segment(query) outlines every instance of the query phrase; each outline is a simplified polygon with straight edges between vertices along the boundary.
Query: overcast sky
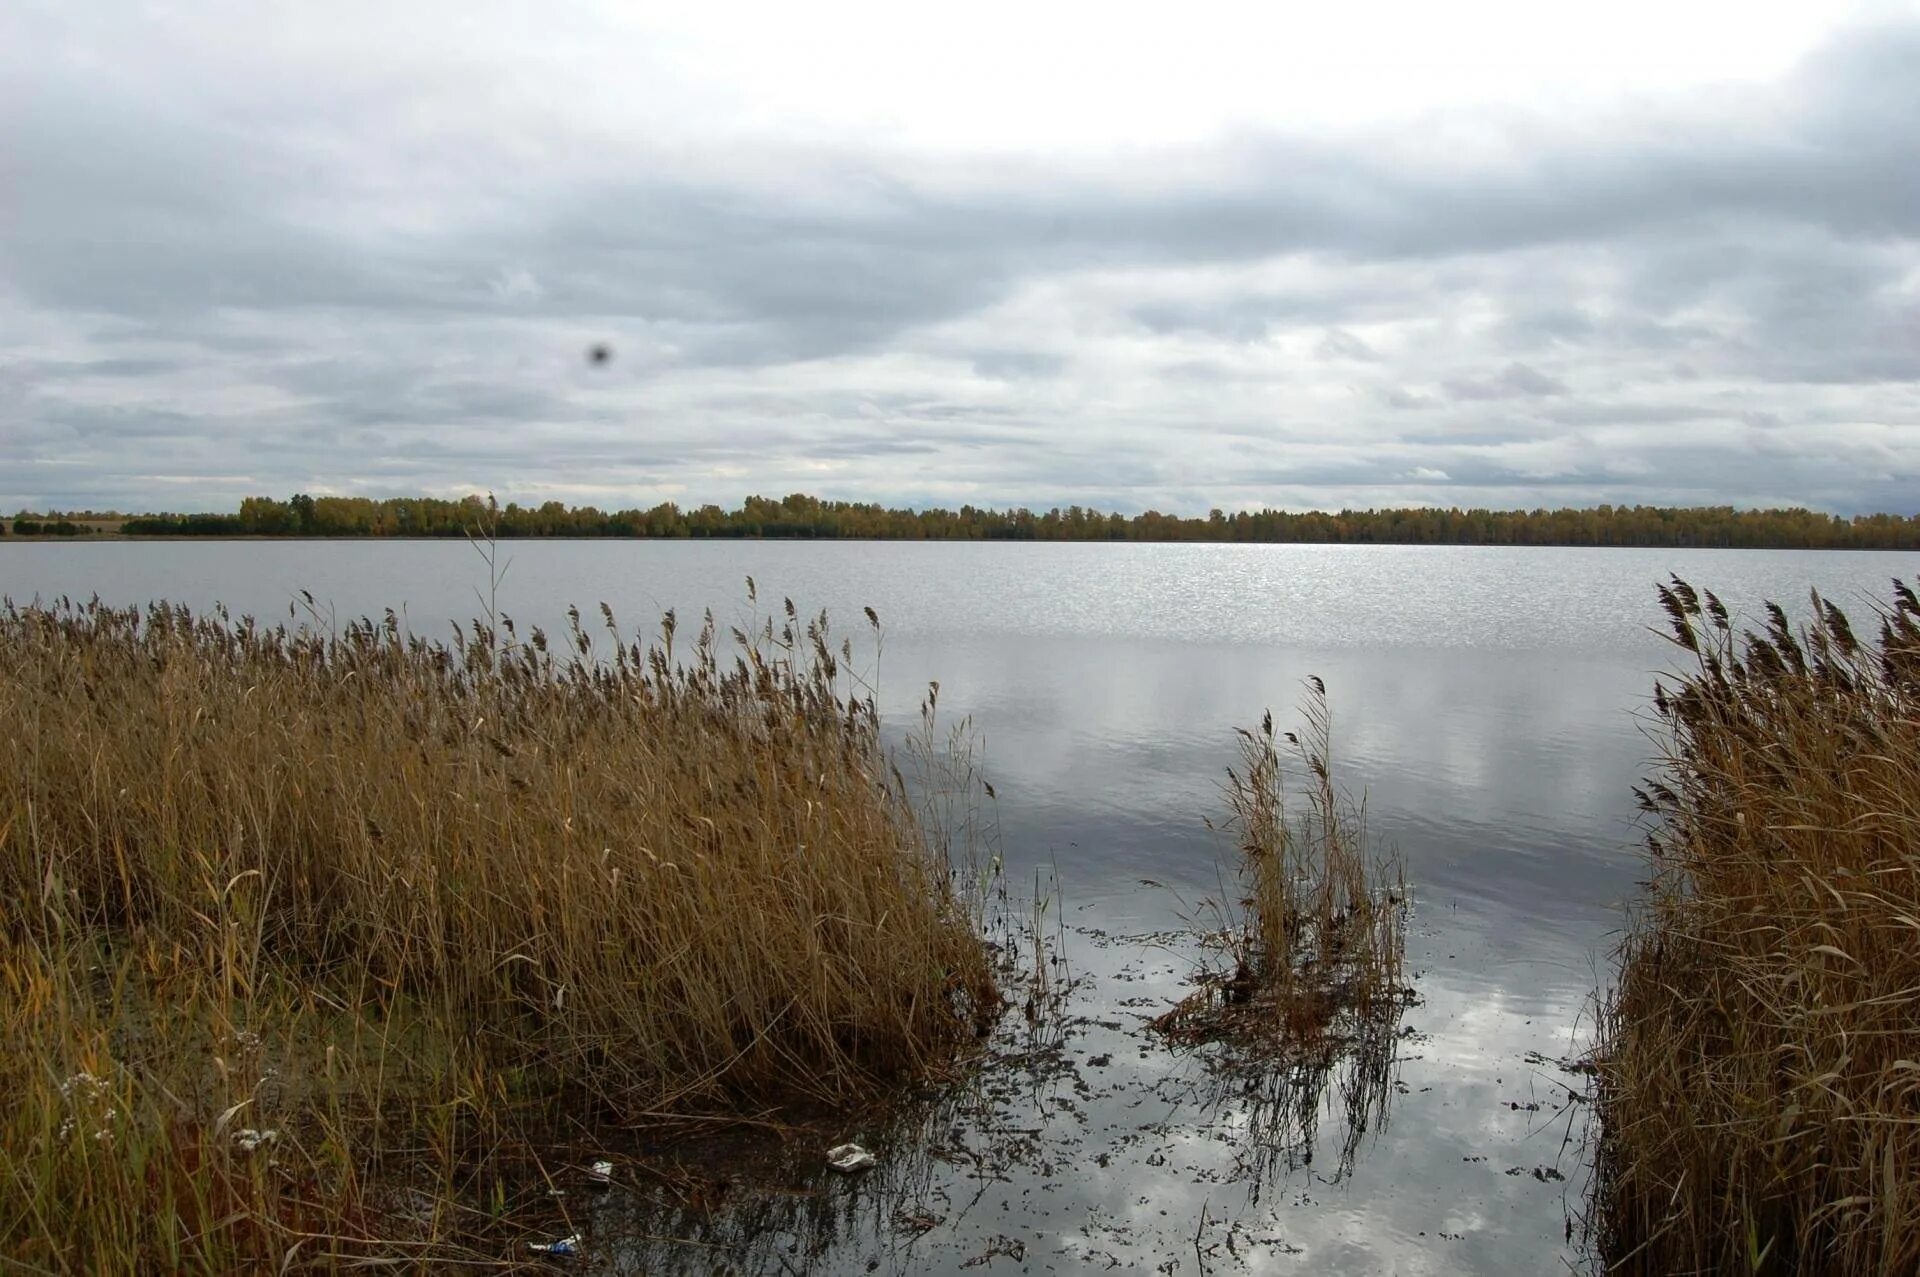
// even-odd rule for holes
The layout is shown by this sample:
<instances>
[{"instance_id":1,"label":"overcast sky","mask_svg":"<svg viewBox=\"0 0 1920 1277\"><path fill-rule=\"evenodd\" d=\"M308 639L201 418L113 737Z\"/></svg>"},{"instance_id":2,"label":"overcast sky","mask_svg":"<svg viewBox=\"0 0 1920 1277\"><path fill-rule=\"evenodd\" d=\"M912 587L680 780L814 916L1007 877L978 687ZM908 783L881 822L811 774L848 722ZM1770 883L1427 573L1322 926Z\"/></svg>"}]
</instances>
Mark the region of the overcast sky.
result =
<instances>
[{"instance_id":1,"label":"overcast sky","mask_svg":"<svg viewBox=\"0 0 1920 1277\"><path fill-rule=\"evenodd\" d=\"M1920 510L1920 6L1614 0L1610 3L1016 4L512 5L414 0L160 4L13 0L0 7L0 507L231 508L243 494L496 492L521 502L731 504L750 491L922 504L1087 504L1125 510L1396 505L1805 504L1841 511Z\"/></svg>"}]
</instances>

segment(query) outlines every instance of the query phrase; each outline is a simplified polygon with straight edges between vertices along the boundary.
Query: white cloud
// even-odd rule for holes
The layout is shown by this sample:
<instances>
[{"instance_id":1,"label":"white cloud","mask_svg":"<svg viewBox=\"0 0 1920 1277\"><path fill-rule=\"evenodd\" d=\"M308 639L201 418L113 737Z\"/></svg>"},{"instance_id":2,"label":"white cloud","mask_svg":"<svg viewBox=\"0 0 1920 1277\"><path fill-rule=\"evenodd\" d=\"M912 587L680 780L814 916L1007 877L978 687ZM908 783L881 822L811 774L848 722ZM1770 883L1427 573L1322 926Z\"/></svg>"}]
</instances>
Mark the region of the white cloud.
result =
<instances>
[{"instance_id":1,"label":"white cloud","mask_svg":"<svg viewBox=\"0 0 1920 1277\"><path fill-rule=\"evenodd\" d=\"M1807 503L1848 510L1920 504L1920 20L1890 9L1876 28L1832 28L1826 7L1632 6L1582 18L1561 7L1499 3L1474 6L1154 7L690 9L672 15L350 4L320 19L293 8L208 4L178 12L27 4L0 16L0 141L18 169L0 252L0 505L226 506L248 491L563 491L614 504L810 489L844 498L1173 507L1433 502L1507 506L1612 501Z\"/></svg>"}]
</instances>

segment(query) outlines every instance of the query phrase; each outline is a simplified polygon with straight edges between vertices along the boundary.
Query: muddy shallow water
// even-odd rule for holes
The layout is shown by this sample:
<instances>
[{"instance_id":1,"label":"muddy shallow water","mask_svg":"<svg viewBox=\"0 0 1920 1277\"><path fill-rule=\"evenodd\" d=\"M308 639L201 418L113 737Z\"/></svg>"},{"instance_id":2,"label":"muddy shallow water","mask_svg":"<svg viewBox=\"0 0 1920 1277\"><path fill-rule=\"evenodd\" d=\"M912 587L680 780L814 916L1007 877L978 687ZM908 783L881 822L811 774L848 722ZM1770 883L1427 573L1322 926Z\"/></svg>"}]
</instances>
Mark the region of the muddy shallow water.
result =
<instances>
[{"instance_id":1,"label":"muddy shallow water","mask_svg":"<svg viewBox=\"0 0 1920 1277\"><path fill-rule=\"evenodd\" d=\"M1796 605L1814 585L1849 606L1920 564L1900 554L1356 547L519 542L497 602L525 628L606 601L631 632L650 627L664 607L741 617L747 574L768 603L828 608L864 650L887 716L907 723L928 678L940 679L943 714L972 716L997 798L997 844L1019 915L1039 886L1055 1002L1031 1024L1016 1005L970 1079L899 1114L835 1133L873 1148L878 1167L851 1178L827 1172L819 1140L764 1138L735 1167L620 1164L610 1190L569 1182L565 1202L595 1246L583 1269L641 1272L1548 1272L1580 1259L1568 1227L1583 1188L1584 1078L1558 1065L1584 1048L1587 1006L1638 871L1631 791L1652 750L1635 715L1669 657L1651 584L1674 570L1750 612L1767 596ZM1286 724L1306 675L1324 677L1333 709L1335 777L1367 797L1370 828L1401 851L1414 895L1407 950L1418 999L1369 1055L1248 1072L1217 1049L1173 1049L1144 1025L1179 996L1199 954L1183 923L1221 893L1218 780L1233 757L1232 731L1270 708ZM63 593L129 603L160 597L277 618L302 587L344 617L396 606L425 634L475 612L485 570L464 543L0 544L0 591L17 600ZM877 660L858 617L871 604L887 626Z\"/></svg>"}]
</instances>

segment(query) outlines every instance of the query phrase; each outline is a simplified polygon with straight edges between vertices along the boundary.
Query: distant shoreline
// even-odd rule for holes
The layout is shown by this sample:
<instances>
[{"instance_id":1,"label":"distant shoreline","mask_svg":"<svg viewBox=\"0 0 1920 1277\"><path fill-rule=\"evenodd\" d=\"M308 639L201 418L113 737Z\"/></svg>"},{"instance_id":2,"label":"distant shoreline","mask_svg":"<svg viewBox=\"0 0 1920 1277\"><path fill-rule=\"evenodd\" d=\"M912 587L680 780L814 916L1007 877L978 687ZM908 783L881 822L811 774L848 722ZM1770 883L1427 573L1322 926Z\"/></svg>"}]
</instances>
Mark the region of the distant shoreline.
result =
<instances>
[{"instance_id":1,"label":"distant shoreline","mask_svg":"<svg viewBox=\"0 0 1920 1277\"><path fill-rule=\"evenodd\" d=\"M15 537L41 539L435 540L452 539L899 541L1521 546L1585 548L1742 548L1920 550L1920 515L1877 513L1846 517L1800 508L1612 506L1494 510L1429 507L1294 512L1269 508L1184 516L1152 510L1130 515L1078 506L1037 511L1024 507L895 508L794 494L777 500L754 496L730 510L711 503L688 509L672 502L611 511L550 501L533 508L474 495L457 500L425 497L364 498L297 494L285 500L249 496L231 513L22 512L4 523Z\"/></svg>"},{"instance_id":2,"label":"distant shoreline","mask_svg":"<svg viewBox=\"0 0 1920 1277\"><path fill-rule=\"evenodd\" d=\"M711 544L761 543L1022 546L1036 545L1193 546L1396 548L1518 550L1572 549L1602 551L1658 550L1743 551L1916 554L1920 547L1873 545L1690 545L1678 543L1615 544L1601 545L1564 542L1491 543L1456 541L1246 541L1197 539L1131 540L1068 539L1028 540L1007 538L846 536L824 537L722 535L701 537L560 535L500 536L501 543L557 542L575 544L604 543ZM107 532L76 536L8 535L0 538L0 545L59 545L273 543L460 543L462 536L260 534L128 534Z\"/></svg>"}]
</instances>

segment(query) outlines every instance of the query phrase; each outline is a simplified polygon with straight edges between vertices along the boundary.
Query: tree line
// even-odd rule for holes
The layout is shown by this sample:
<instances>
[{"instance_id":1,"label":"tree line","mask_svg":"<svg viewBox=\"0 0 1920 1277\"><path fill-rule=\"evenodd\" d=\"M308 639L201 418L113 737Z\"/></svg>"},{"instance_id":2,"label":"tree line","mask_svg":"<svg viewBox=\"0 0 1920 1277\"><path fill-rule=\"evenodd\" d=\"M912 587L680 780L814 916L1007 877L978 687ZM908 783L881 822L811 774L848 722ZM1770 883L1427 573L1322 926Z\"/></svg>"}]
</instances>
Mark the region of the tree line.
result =
<instances>
[{"instance_id":1,"label":"tree line","mask_svg":"<svg viewBox=\"0 0 1920 1277\"><path fill-rule=\"evenodd\" d=\"M86 524L75 522L65 517L51 517L43 519L30 515L21 515L12 520L12 533L21 536L50 536L65 537L94 535L95 528ZM8 533L7 520L0 518L0 536Z\"/></svg>"},{"instance_id":2,"label":"tree line","mask_svg":"<svg viewBox=\"0 0 1920 1277\"><path fill-rule=\"evenodd\" d=\"M1292 512L1269 509L1186 517L1153 511L1131 516L1074 506L1038 512L1023 508L895 509L876 504L823 500L798 493L781 499L749 497L735 510L709 504L686 509L672 502L611 512L553 501L538 506L496 505L477 495L458 500L417 497L381 499L297 494L286 500L248 497L236 513L160 514L129 517L118 530L129 536L456 537L490 533L501 538L745 538L1513 545L1885 549L1920 549L1920 516L1880 514L1845 517L1798 508L1758 510L1599 505L1591 508L1514 510L1417 508Z\"/></svg>"}]
</instances>

